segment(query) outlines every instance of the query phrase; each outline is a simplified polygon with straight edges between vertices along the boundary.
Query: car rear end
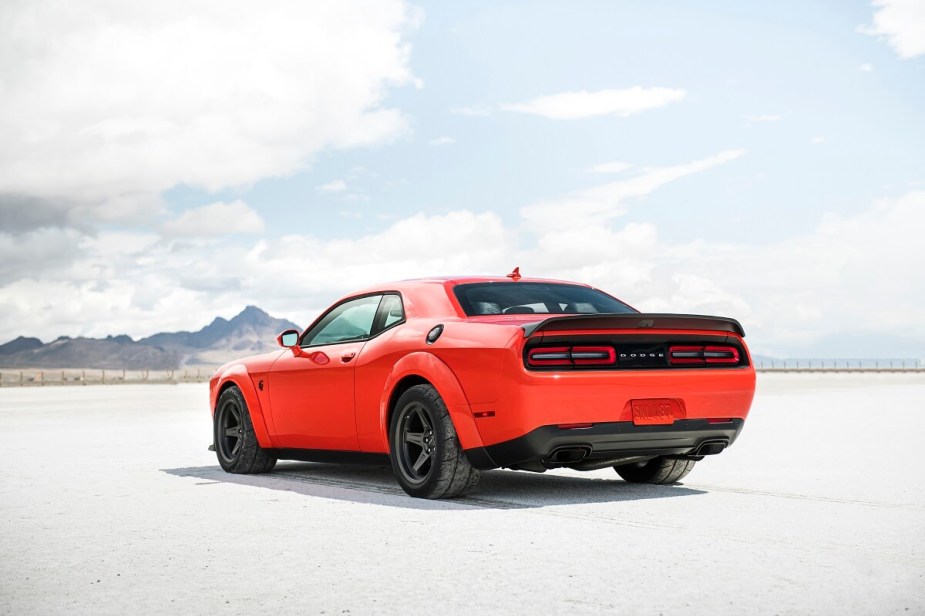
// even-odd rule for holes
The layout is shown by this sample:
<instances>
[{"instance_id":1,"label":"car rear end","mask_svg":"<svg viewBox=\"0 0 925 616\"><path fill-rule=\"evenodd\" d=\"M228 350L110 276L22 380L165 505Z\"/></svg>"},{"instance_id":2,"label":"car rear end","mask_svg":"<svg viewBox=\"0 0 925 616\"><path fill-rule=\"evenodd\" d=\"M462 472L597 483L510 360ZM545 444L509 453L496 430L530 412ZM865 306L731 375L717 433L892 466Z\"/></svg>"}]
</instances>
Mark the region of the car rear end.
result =
<instances>
[{"instance_id":1,"label":"car rear end","mask_svg":"<svg viewBox=\"0 0 925 616\"><path fill-rule=\"evenodd\" d=\"M468 452L476 464L484 468L507 467L539 471L560 466L589 470L666 456L694 460L722 452L737 439L750 409L755 389L755 374L740 324L732 320L712 317L632 313L623 315L588 315L548 318L538 323L523 324L523 337L516 338L505 357L498 397L493 403L472 405L483 448Z\"/></svg>"}]
</instances>

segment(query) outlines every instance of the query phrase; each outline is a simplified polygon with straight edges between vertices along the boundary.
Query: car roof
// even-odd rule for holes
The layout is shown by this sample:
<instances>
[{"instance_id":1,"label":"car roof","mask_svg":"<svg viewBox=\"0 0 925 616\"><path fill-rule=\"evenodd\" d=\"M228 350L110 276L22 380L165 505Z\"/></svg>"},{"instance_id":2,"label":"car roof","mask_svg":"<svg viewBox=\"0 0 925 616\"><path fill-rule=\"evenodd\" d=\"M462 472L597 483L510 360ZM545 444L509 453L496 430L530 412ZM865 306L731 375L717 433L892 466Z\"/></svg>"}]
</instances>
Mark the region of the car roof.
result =
<instances>
[{"instance_id":1,"label":"car roof","mask_svg":"<svg viewBox=\"0 0 925 616\"><path fill-rule=\"evenodd\" d=\"M412 279L404 280L403 283L440 284L445 284L449 283L452 285L478 283L503 282L518 282L522 283L527 282L544 283L567 284L581 286L590 286L585 284L568 281L553 279L522 277L516 280L506 276L442 276L438 277Z\"/></svg>"},{"instance_id":2,"label":"car roof","mask_svg":"<svg viewBox=\"0 0 925 616\"><path fill-rule=\"evenodd\" d=\"M491 283L531 283L564 284L587 287L591 285L569 281L553 279L523 277L516 281L506 276L436 276L434 277L408 279L378 284L350 293L351 296L388 290L400 290L419 286L438 285L450 287L462 284Z\"/></svg>"}]
</instances>

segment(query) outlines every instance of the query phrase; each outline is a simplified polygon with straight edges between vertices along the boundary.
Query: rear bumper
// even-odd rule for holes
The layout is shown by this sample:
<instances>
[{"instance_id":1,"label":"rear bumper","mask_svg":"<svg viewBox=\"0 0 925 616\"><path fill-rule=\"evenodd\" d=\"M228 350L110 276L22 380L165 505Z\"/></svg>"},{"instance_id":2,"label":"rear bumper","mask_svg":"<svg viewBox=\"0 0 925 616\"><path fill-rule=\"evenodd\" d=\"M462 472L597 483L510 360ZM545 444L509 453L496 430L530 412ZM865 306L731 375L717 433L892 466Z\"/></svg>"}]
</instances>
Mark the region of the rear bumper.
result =
<instances>
[{"instance_id":1,"label":"rear bumper","mask_svg":"<svg viewBox=\"0 0 925 616\"><path fill-rule=\"evenodd\" d=\"M555 425L542 426L520 437L484 447L468 449L466 453L474 467L485 470L495 468L542 464L555 452L564 448L586 448L588 452L584 460L637 456L683 455L696 455L705 443L724 443L726 448L736 440L744 424L744 420L736 418L720 423L715 423L705 419L678 420L671 425L637 426L631 421L597 423L588 428L572 429L562 429Z\"/></svg>"}]
</instances>

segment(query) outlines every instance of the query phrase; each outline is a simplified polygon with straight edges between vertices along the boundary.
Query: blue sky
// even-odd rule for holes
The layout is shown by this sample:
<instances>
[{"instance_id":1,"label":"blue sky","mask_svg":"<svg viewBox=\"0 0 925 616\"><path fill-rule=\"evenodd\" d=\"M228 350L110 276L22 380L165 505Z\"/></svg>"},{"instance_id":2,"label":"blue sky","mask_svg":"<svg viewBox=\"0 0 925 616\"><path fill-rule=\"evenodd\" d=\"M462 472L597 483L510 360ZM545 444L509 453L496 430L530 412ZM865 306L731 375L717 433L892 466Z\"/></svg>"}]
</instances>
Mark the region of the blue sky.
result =
<instances>
[{"instance_id":1,"label":"blue sky","mask_svg":"<svg viewBox=\"0 0 925 616\"><path fill-rule=\"evenodd\" d=\"M744 321L754 351L775 356L925 356L925 286L918 271L925 211L925 4L909 0L876 2L533 2L268 4L258 16L247 3L166 4L141 10L94 2L84 15L56 11L44 2L7 4L0 68L5 143L0 152L0 257L0 337L127 333L138 337L163 329L196 329L218 314L230 316L251 303L304 324L333 298L359 286L384 279L451 273L505 273L517 264L530 275L570 278L598 285L644 310L720 313Z\"/></svg>"}]
</instances>

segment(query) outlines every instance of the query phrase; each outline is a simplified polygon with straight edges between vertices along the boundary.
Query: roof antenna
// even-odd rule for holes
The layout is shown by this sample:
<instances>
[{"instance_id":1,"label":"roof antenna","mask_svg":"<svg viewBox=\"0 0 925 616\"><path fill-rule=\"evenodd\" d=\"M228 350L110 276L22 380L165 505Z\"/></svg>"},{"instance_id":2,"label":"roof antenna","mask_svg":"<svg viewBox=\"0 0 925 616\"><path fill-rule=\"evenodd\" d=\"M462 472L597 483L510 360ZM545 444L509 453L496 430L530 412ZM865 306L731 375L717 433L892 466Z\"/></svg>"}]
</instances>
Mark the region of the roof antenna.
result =
<instances>
[{"instance_id":1,"label":"roof antenna","mask_svg":"<svg viewBox=\"0 0 925 616\"><path fill-rule=\"evenodd\" d=\"M514 281L516 281L520 280L522 276L521 275L519 271L519 266L514 268L514 270L510 273L505 276L509 278L510 278Z\"/></svg>"}]
</instances>

